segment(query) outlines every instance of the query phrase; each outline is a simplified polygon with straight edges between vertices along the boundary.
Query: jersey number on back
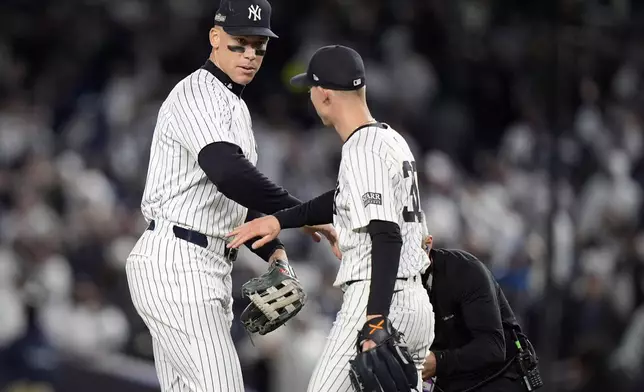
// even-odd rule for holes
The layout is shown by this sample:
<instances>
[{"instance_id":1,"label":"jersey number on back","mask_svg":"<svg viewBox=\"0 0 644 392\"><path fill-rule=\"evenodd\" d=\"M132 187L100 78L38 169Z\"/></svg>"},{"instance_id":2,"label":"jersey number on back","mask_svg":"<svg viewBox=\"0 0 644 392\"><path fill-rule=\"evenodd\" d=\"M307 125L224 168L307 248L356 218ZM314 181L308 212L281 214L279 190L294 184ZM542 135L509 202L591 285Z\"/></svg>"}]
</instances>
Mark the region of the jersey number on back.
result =
<instances>
[{"instance_id":1,"label":"jersey number on back","mask_svg":"<svg viewBox=\"0 0 644 392\"><path fill-rule=\"evenodd\" d=\"M411 191L410 189L411 206L405 206L403 210L403 220L406 222L422 222L422 214L420 206L420 200L417 182L416 161L403 161L403 170L404 178L409 178L411 175Z\"/></svg>"}]
</instances>

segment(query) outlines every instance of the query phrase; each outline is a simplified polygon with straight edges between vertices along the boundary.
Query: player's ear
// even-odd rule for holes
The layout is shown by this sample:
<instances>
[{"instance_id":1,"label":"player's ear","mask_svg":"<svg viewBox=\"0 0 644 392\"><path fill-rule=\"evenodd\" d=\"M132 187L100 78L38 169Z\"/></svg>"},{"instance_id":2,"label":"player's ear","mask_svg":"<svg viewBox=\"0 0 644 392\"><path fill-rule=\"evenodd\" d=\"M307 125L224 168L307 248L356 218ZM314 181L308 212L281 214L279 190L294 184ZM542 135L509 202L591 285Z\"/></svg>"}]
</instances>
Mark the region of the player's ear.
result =
<instances>
[{"instance_id":1,"label":"player's ear","mask_svg":"<svg viewBox=\"0 0 644 392\"><path fill-rule=\"evenodd\" d=\"M334 91L332 90L321 88L320 88L322 95L323 100L322 100L325 104L329 104L331 101L332 96L334 95Z\"/></svg>"},{"instance_id":2,"label":"player's ear","mask_svg":"<svg viewBox=\"0 0 644 392\"><path fill-rule=\"evenodd\" d=\"M212 27L209 33L209 38L211 46L216 50L219 48L220 44L221 37L219 29L215 26L213 27Z\"/></svg>"}]
</instances>

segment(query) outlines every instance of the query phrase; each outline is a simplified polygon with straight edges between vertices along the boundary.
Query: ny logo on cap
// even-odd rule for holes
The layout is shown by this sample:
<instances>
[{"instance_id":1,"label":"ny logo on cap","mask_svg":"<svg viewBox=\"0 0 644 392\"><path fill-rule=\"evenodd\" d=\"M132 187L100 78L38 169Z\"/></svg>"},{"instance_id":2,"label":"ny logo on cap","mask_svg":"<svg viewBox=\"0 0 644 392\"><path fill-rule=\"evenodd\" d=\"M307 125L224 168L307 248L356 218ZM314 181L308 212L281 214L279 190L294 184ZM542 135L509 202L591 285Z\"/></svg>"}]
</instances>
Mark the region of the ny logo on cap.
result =
<instances>
[{"instance_id":1,"label":"ny logo on cap","mask_svg":"<svg viewBox=\"0 0 644 392\"><path fill-rule=\"evenodd\" d=\"M249 12L248 19L253 19L251 20L255 21L261 20L261 10L262 10L259 5L252 5L248 7Z\"/></svg>"}]
</instances>

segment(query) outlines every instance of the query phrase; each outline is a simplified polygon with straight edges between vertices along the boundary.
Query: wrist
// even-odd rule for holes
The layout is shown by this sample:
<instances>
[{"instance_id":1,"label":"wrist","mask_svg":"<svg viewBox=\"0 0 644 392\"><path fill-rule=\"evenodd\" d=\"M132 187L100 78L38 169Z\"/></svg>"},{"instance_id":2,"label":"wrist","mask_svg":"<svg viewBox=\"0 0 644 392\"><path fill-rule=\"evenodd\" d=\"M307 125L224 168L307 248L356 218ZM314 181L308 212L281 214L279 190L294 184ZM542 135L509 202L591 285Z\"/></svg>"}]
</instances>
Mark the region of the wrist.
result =
<instances>
[{"instance_id":1,"label":"wrist","mask_svg":"<svg viewBox=\"0 0 644 392\"><path fill-rule=\"evenodd\" d=\"M278 270L282 275L286 275L294 279L297 279L297 276L293 268L287 260L283 258L276 257L274 260L269 263L269 270Z\"/></svg>"},{"instance_id":2,"label":"wrist","mask_svg":"<svg viewBox=\"0 0 644 392\"><path fill-rule=\"evenodd\" d=\"M282 222L280 222L280 219L275 215L269 215L270 218L275 221L278 226L278 230L281 231L282 229Z\"/></svg>"},{"instance_id":3,"label":"wrist","mask_svg":"<svg viewBox=\"0 0 644 392\"><path fill-rule=\"evenodd\" d=\"M373 320L375 319L382 318L386 318L379 314L368 314L366 318L366 323L368 323ZM371 339L366 339L362 342L363 344L366 342L370 340Z\"/></svg>"},{"instance_id":4,"label":"wrist","mask_svg":"<svg viewBox=\"0 0 644 392\"><path fill-rule=\"evenodd\" d=\"M365 342L372 341L378 344L382 343L392 335L396 333L391 321L385 317L381 316L371 318L364 323L359 333L358 345L363 345Z\"/></svg>"},{"instance_id":5,"label":"wrist","mask_svg":"<svg viewBox=\"0 0 644 392\"><path fill-rule=\"evenodd\" d=\"M272 216L277 222L280 228L280 230L284 228L293 228L291 222L294 218L294 214L293 209L285 209L274 213Z\"/></svg>"},{"instance_id":6,"label":"wrist","mask_svg":"<svg viewBox=\"0 0 644 392\"><path fill-rule=\"evenodd\" d=\"M383 315L381 314L368 314L366 320L369 321L376 318L383 317Z\"/></svg>"},{"instance_id":7,"label":"wrist","mask_svg":"<svg viewBox=\"0 0 644 392\"><path fill-rule=\"evenodd\" d=\"M282 247L277 247L274 251L269 258L268 262L272 264L273 264L278 260L282 260L288 263L288 259L287 254L284 248Z\"/></svg>"}]
</instances>

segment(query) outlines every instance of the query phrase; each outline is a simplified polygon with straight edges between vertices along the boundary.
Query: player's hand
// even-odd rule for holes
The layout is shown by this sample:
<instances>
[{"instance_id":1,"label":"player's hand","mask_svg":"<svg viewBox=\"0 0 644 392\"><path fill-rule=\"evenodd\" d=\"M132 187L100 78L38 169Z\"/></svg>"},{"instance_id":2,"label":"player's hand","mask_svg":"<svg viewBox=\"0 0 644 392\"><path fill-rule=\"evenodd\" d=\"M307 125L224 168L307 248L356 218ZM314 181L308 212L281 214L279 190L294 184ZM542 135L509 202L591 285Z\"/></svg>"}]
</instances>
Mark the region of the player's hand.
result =
<instances>
[{"instance_id":1,"label":"player's hand","mask_svg":"<svg viewBox=\"0 0 644 392\"><path fill-rule=\"evenodd\" d=\"M429 255L433 245L433 236L429 235L427 235L423 240L422 246L428 255Z\"/></svg>"},{"instance_id":2,"label":"player's hand","mask_svg":"<svg viewBox=\"0 0 644 392\"><path fill-rule=\"evenodd\" d=\"M436 372L436 358L434 353L430 351L429 355L426 358L422 372L422 376L423 380L427 380L431 377L435 376Z\"/></svg>"},{"instance_id":3,"label":"player's hand","mask_svg":"<svg viewBox=\"0 0 644 392\"><path fill-rule=\"evenodd\" d=\"M285 249L281 248L277 248L271 255L268 260L269 264L269 265L273 266L277 261L283 261L288 262L288 258Z\"/></svg>"},{"instance_id":4,"label":"player's hand","mask_svg":"<svg viewBox=\"0 0 644 392\"><path fill-rule=\"evenodd\" d=\"M281 229L279 221L273 215L268 215L263 217L255 219L238 227L226 235L228 237L234 237L232 241L226 246L229 248L237 248L244 244L247 241L255 237L262 237L251 245L253 249L259 248L276 238L280 234Z\"/></svg>"},{"instance_id":5,"label":"player's hand","mask_svg":"<svg viewBox=\"0 0 644 392\"><path fill-rule=\"evenodd\" d=\"M308 226L304 227L305 232L309 233L320 234L324 236L329 242L332 248L334 255L340 260L343 258L339 249L338 235L333 225L329 224L323 224L325 225ZM315 241L319 243L319 240Z\"/></svg>"},{"instance_id":6,"label":"player's hand","mask_svg":"<svg viewBox=\"0 0 644 392\"><path fill-rule=\"evenodd\" d=\"M374 341L370 339L367 339L362 342L362 350L363 352L371 349L377 346L377 345ZM368 322L376 318L382 317L382 315L367 315L367 322Z\"/></svg>"},{"instance_id":7,"label":"player's hand","mask_svg":"<svg viewBox=\"0 0 644 392\"><path fill-rule=\"evenodd\" d=\"M322 239L322 237L313 226L305 226L300 229L307 235L310 235L314 242L319 243Z\"/></svg>"},{"instance_id":8,"label":"player's hand","mask_svg":"<svg viewBox=\"0 0 644 392\"><path fill-rule=\"evenodd\" d=\"M372 340L367 340L363 342L362 347L362 351L364 352L369 350L377 346L377 344Z\"/></svg>"}]
</instances>

